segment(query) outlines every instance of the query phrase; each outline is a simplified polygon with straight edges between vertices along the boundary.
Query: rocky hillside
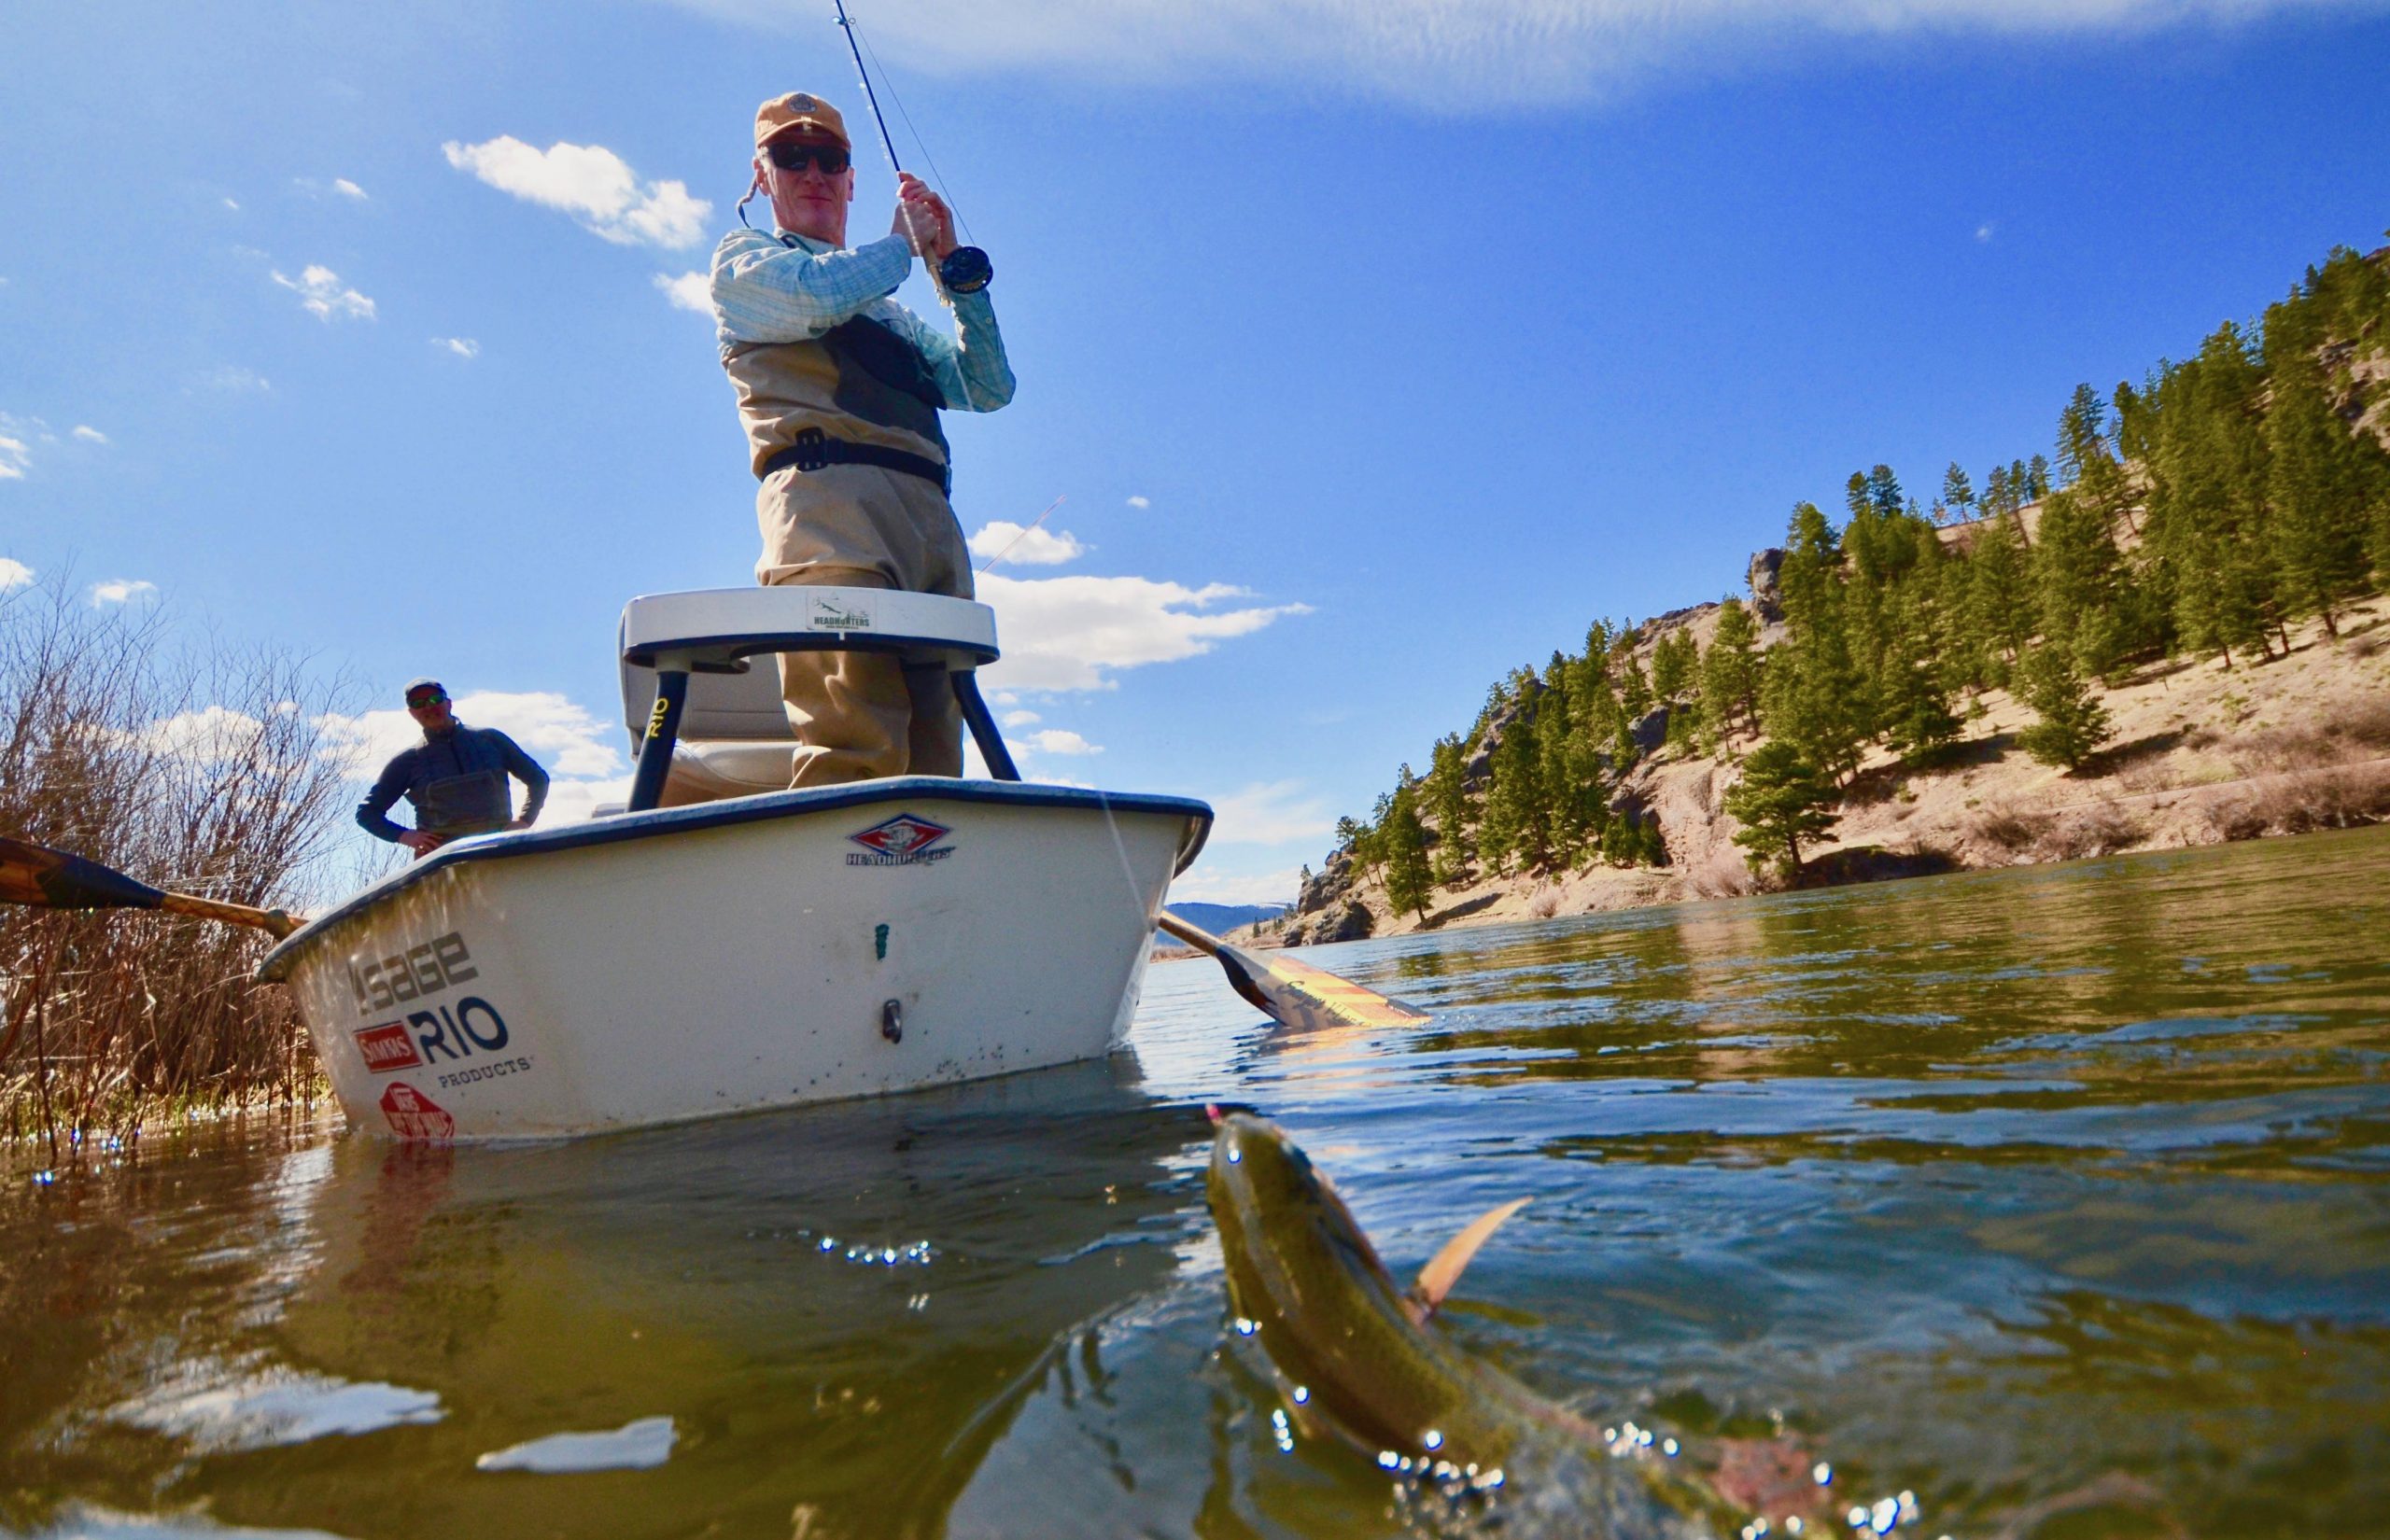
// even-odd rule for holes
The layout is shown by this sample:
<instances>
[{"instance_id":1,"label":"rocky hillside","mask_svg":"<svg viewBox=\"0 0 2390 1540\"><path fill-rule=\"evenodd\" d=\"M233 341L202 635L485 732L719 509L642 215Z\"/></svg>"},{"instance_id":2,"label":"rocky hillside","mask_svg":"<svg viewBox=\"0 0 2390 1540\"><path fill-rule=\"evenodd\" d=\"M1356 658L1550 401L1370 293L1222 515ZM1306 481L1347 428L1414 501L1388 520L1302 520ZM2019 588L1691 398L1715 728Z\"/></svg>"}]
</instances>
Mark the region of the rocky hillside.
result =
<instances>
[{"instance_id":1,"label":"rocky hillside","mask_svg":"<svg viewBox=\"0 0 2390 1540\"><path fill-rule=\"evenodd\" d=\"M2100 697L2116 723L2113 745L2073 774L2036 763L2017 749L2015 735L2034 715L2004 691L1987 692L1956 753L1941 766L1917 771L1881 749L1870 756L1839 807L1835 833L1807 854L1803 880L1820 885L2200 845L2390 819L2390 599L2376 598L2349 611L2334 642L2316 624L2294 633L2291 652L2268 664L2232 668L2178 658L2144 668ZM1427 921L1388 903L1381 874L1357 870L1349 850L1333 852L1288 916L1239 933L1252 945L1300 945L1742 894L1776 885L1752 874L1722 802L1756 735L1741 734L1710 755L1658 747L1622 780L1619 799L1656 814L1668 856L1664 867L1622 867L1591 861L1563 870L1500 876L1472 867L1459 881L1436 888ZM1664 712L1652 712L1636 730L1656 747L1666 738ZM1652 625L1714 623L1714 605ZM1485 744L1471 758L1482 777Z\"/></svg>"}]
</instances>

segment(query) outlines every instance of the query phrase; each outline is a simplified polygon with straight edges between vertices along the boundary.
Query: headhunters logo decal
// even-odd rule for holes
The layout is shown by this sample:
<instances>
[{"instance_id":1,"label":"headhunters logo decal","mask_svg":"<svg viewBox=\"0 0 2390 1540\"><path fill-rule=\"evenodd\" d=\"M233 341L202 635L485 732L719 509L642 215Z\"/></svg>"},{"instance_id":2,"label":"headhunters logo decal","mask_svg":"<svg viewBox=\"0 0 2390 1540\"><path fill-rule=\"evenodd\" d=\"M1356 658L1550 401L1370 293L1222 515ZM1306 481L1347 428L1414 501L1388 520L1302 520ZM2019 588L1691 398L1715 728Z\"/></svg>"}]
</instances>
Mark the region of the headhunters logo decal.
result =
<instances>
[{"instance_id":1,"label":"headhunters logo decal","mask_svg":"<svg viewBox=\"0 0 2390 1540\"><path fill-rule=\"evenodd\" d=\"M847 853L849 866L898 866L928 864L950 856L956 847L938 844L951 830L906 812L848 838L863 847L871 854Z\"/></svg>"},{"instance_id":2,"label":"headhunters logo decal","mask_svg":"<svg viewBox=\"0 0 2390 1540\"><path fill-rule=\"evenodd\" d=\"M378 1074L419 1066L424 1062L403 1021L394 1021L358 1031L354 1035L369 1071Z\"/></svg>"},{"instance_id":3,"label":"headhunters logo decal","mask_svg":"<svg viewBox=\"0 0 2390 1540\"><path fill-rule=\"evenodd\" d=\"M816 593L808 595L808 624L810 629L838 632L876 630L876 614L871 599L856 596L831 596Z\"/></svg>"}]
</instances>

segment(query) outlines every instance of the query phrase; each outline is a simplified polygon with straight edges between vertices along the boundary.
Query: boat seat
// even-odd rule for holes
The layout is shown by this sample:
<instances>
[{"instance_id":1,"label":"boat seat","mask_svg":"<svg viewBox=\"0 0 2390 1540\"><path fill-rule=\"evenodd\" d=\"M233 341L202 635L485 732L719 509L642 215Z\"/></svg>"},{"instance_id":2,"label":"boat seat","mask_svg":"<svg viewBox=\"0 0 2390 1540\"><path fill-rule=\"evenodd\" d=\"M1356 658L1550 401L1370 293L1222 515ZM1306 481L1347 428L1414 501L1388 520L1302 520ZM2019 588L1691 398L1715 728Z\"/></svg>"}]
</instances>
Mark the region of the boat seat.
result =
<instances>
[{"instance_id":1,"label":"boat seat","mask_svg":"<svg viewBox=\"0 0 2390 1540\"><path fill-rule=\"evenodd\" d=\"M777 666L751 662L786 651L839 649L893 653L908 667L942 665L948 670L974 738L997 779L1019 779L977 689L974 669L998 659L993 612L971 600L883 589L786 585L654 595L632 599L621 615L619 653L625 723L641 764L630 807L654 805L667 762L691 767L701 783L742 785L758 791L786 789L795 735L787 718ZM682 697L668 721L659 713L659 675L677 676ZM650 768L648 733L661 720L665 726L655 749L670 758Z\"/></svg>"}]
</instances>

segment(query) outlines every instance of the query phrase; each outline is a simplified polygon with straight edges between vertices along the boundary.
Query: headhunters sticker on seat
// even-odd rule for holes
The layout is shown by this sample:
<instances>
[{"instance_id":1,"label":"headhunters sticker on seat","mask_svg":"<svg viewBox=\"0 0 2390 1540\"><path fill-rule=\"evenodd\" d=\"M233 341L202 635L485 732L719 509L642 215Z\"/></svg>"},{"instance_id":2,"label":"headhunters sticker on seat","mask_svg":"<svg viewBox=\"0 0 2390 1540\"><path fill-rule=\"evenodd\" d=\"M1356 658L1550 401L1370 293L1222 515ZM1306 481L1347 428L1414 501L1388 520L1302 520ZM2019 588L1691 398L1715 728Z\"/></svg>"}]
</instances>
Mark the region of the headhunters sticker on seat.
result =
<instances>
[{"instance_id":1,"label":"headhunters sticker on seat","mask_svg":"<svg viewBox=\"0 0 2390 1540\"><path fill-rule=\"evenodd\" d=\"M816 594L808 595L807 623L809 629L846 632L876 629L875 607L868 597Z\"/></svg>"},{"instance_id":2,"label":"headhunters sticker on seat","mask_svg":"<svg viewBox=\"0 0 2390 1540\"><path fill-rule=\"evenodd\" d=\"M848 853L846 860L849 866L897 866L928 864L954 854L955 847L938 845L951 830L906 812L848 837L872 853L868 854Z\"/></svg>"}]
</instances>

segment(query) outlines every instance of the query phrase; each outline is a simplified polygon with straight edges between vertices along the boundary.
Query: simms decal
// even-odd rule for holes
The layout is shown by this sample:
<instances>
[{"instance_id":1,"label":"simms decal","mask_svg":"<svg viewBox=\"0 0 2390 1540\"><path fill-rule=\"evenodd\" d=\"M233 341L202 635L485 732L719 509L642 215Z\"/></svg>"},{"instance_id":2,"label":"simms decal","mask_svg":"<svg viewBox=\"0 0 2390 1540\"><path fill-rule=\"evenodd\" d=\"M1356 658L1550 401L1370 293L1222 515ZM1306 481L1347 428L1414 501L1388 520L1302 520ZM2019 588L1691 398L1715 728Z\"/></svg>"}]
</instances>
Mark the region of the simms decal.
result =
<instances>
[{"instance_id":1,"label":"simms decal","mask_svg":"<svg viewBox=\"0 0 2390 1540\"><path fill-rule=\"evenodd\" d=\"M353 1034L369 1071L380 1074L420 1066L424 1063L403 1021L392 1021L368 1029L360 1029Z\"/></svg>"}]
</instances>

